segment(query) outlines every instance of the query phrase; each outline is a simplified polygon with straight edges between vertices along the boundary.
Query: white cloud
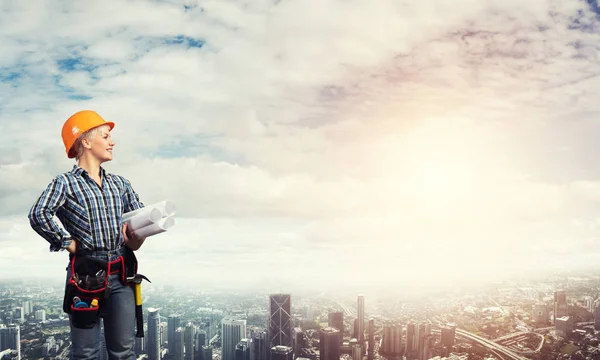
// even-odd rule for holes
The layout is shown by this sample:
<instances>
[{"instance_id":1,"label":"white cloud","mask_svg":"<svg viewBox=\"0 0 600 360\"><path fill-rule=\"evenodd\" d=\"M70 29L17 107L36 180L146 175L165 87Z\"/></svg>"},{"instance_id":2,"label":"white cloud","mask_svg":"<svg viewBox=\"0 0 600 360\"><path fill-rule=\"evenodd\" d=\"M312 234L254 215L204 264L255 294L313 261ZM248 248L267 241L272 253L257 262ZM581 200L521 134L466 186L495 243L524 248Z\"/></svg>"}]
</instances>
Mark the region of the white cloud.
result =
<instances>
[{"instance_id":1,"label":"white cloud","mask_svg":"<svg viewBox=\"0 0 600 360\"><path fill-rule=\"evenodd\" d=\"M409 281L442 281L441 273L450 277L485 276L531 267L559 254L571 261L584 252L592 254L598 228L599 173L595 169L593 134L598 130L598 106L594 95L600 80L596 72L598 32L586 30L597 25L597 17L583 1L445 1L413 3L346 1L324 3L295 1L267 2L161 2L115 1L99 4L78 4L75 8L50 1L38 7L26 7L18 2L4 3L0 50L0 183L0 237L8 246L2 255L8 267L19 269L18 257L29 256L56 273L61 255L48 254L44 241L27 228L27 209L54 175L73 166L64 154L59 134L64 119L81 108L92 108L115 123L115 160L105 167L129 178L147 205L169 197L177 203L182 221L169 233L148 241L140 253L146 263L168 266L204 283L248 284L247 277L329 282L347 278L376 282L397 281L397 274L418 267L428 270ZM314 275L334 271L332 278ZM178 258L175 265L165 259Z\"/></svg>"}]
</instances>

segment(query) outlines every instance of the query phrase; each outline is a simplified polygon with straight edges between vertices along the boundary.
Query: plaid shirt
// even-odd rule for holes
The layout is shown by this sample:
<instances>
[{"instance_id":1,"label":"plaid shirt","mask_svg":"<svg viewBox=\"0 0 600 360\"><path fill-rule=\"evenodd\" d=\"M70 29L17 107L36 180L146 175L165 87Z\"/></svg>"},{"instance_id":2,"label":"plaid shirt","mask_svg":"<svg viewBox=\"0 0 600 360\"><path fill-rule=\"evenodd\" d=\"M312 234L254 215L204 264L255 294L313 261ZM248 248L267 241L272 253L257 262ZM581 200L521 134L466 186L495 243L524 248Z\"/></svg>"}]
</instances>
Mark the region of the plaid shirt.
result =
<instances>
[{"instance_id":1,"label":"plaid shirt","mask_svg":"<svg viewBox=\"0 0 600 360\"><path fill-rule=\"evenodd\" d=\"M71 171L56 176L33 205L29 213L29 218L31 226L36 232L50 243L50 251L64 250L70 243L72 239L77 240L83 249L96 250L114 250L122 246L124 240L122 233L122 214L140 208L144 206L128 180L121 176L107 173L101 166L100 170L102 182L102 188L90 177L87 171L75 164ZM54 214L59 219L63 226L62 230L53 219Z\"/></svg>"}]
</instances>

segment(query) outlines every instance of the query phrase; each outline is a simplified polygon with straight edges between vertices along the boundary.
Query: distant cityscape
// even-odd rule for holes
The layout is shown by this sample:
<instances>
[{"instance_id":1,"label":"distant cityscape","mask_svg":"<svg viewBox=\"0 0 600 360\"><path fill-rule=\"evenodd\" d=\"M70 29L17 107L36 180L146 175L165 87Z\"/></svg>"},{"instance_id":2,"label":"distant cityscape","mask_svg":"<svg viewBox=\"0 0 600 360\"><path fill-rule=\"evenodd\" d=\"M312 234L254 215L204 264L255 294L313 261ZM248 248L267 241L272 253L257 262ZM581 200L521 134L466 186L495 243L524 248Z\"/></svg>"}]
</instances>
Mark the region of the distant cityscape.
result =
<instances>
[{"instance_id":1,"label":"distant cityscape","mask_svg":"<svg viewBox=\"0 0 600 360\"><path fill-rule=\"evenodd\" d=\"M168 286L145 285L143 292L145 320L144 337L136 339L135 353L138 359L167 360L433 360L451 359L470 360L513 359L600 359L600 276L585 274L550 276L544 279L496 283L478 288L459 288L416 296L399 296L385 293L344 295L335 294L335 290L317 293L217 291L187 289L183 290ZM62 311L64 287L30 280L4 280L0 285L0 359L69 359L70 348L68 316ZM102 349L100 360L108 360L103 335L99 340Z\"/></svg>"}]
</instances>

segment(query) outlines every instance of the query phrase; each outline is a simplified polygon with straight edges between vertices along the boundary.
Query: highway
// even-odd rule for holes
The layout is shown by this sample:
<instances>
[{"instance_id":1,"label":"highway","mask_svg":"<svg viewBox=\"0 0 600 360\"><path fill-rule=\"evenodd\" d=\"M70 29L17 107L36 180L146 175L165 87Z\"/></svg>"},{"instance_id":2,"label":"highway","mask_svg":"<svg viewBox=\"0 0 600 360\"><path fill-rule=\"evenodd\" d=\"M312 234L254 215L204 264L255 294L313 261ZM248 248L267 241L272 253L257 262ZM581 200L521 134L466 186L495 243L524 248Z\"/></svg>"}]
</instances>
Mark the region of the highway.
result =
<instances>
[{"instance_id":1,"label":"highway","mask_svg":"<svg viewBox=\"0 0 600 360\"><path fill-rule=\"evenodd\" d=\"M487 339L483 338L471 333L457 328L456 331L456 335L476 342L482 345L500 355L506 359L513 360L530 360L517 354L510 350ZM436 329L432 329L432 332L440 333L440 330Z\"/></svg>"}]
</instances>

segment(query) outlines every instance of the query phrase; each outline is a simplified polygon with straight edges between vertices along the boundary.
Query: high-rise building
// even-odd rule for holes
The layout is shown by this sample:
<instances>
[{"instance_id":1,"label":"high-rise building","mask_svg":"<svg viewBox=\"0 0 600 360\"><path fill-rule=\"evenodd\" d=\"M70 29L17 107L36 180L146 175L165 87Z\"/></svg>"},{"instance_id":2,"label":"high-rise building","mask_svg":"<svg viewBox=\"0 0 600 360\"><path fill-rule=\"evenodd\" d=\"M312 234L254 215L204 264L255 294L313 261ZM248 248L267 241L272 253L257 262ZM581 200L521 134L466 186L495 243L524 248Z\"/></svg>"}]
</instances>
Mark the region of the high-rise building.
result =
<instances>
[{"instance_id":1,"label":"high-rise building","mask_svg":"<svg viewBox=\"0 0 600 360\"><path fill-rule=\"evenodd\" d=\"M28 315L33 312L33 302L28 300L26 301L24 301L23 304L24 315Z\"/></svg>"},{"instance_id":2,"label":"high-rise building","mask_svg":"<svg viewBox=\"0 0 600 360\"><path fill-rule=\"evenodd\" d=\"M14 310L15 315L14 316L15 321L20 322L18 323L23 323L25 319L25 312L23 307L16 307Z\"/></svg>"},{"instance_id":3,"label":"high-rise building","mask_svg":"<svg viewBox=\"0 0 600 360\"><path fill-rule=\"evenodd\" d=\"M412 321L411 321L407 324L406 331L406 354L408 355L412 354L416 351L415 342L417 338L417 331L416 324Z\"/></svg>"},{"instance_id":4,"label":"high-rise building","mask_svg":"<svg viewBox=\"0 0 600 360\"><path fill-rule=\"evenodd\" d=\"M0 351L9 349L17 351L17 360L21 359L20 334L20 326L17 324L9 324L8 327L0 327Z\"/></svg>"},{"instance_id":5,"label":"high-rise building","mask_svg":"<svg viewBox=\"0 0 600 360\"><path fill-rule=\"evenodd\" d=\"M148 319L147 348L146 352L148 356L148 360L160 360L161 358L160 354L161 338L161 329L159 309L153 308L148 308Z\"/></svg>"},{"instance_id":6,"label":"high-rise building","mask_svg":"<svg viewBox=\"0 0 600 360\"><path fill-rule=\"evenodd\" d=\"M303 352L304 348L308 347L308 339L305 332L303 331L299 328L298 331L295 332L294 337L294 351L295 357L301 357Z\"/></svg>"},{"instance_id":7,"label":"high-rise building","mask_svg":"<svg viewBox=\"0 0 600 360\"><path fill-rule=\"evenodd\" d=\"M363 346L364 344L364 334L365 330L364 326L365 310L364 295L360 294L358 296L358 334L357 339L360 345Z\"/></svg>"},{"instance_id":8,"label":"high-rise building","mask_svg":"<svg viewBox=\"0 0 600 360\"><path fill-rule=\"evenodd\" d=\"M235 360L250 360L251 356L251 340L248 338L244 338L240 340L240 342L236 345L235 354Z\"/></svg>"},{"instance_id":9,"label":"high-rise building","mask_svg":"<svg viewBox=\"0 0 600 360\"><path fill-rule=\"evenodd\" d=\"M556 318L555 321L555 332L558 337L561 337L566 340L569 340L571 335L573 331L573 327L574 323L572 317L565 316L565 317Z\"/></svg>"},{"instance_id":10,"label":"high-rise building","mask_svg":"<svg viewBox=\"0 0 600 360\"><path fill-rule=\"evenodd\" d=\"M368 360L373 360L374 358L374 348L375 344L374 335L374 319L370 318L368 325Z\"/></svg>"},{"instance_id":11,"label":"high-rise building","mask_svg":"<svg viewBox=\"0 0 600 360\"><path fill-rule=\"evenodd\" d=\"M390 358L399 357L402 353L402 330L401 326L397 326L385 325L383 329L383 339L382 346L380 350L381 353L388 356Z\"/></svg>"},{"instance_id":12,"label":"high-rise building","mask_svg":"<svg viewBox=\"0 0 600 360\"><path fill-rule=\"evenodd\" d=\"M205 330L198 330L196 331L195 340L194 359L197 360L203 360L202 347L203 346L207 345L207 335Z\"/></svg>"},{"instance_id":13,"label":"high-rise building","mask_svg":"<svg viewBox=\"0 0 600 360\"><path fill-rule=\"evenodd\" d=\"M320 341L320 360L339 360L340 356L339 331L335 328L329 327L321 328L319 333Z\"/></svg>"},{"instance_id":14,"label":"high-rise building","mask_svg":"<svg viewBox=\"0 0 600 360\"><path fill-rule=\"evenodd\" d=\"M594 326L595 330L600 330L600 299L594 302Z\"/></svg>"},{"instance_id":15,"label":"high-rise building","mask_svg":"<svg viewBox=\"0 0 600 360\"><path fill-rule=\"evenodd\" d=\"M222 320L221 342L222 354L222 360L235 360L235 352L236 346L240 341L241 339L246 337L246 319L236 319L226 318Z\"/></svg>"},{"instance_id":16,"label":"high-rise building","mask_svg":"<svg viewBox=\"0 0 600 360\"><path fill-rule=\"evenodd\" d=\"M553 318L555 322L557 318L564 317L568 315L568 309L567 302L566 291L562 290L559 290L555 292L554 297L554 311Z\"/></svg>"},{"instance_id":17,"label":"high-rise building","mask_svg":"<svg viewBox=\"0 0 600 360\"><path fill-rule=\"evenodd\" d=\"M343 316L343 312L330 312L328 316L328 326L331 327L338 329L340 332L340 343L343 339L344 329Z\"/></svg>"},{"instance_id":18,"label":"high-rise building","mask_svg":"<svg viewBox=\"0 0 600 360\"><path fill-rule=\"evenodd\" d=\"M293 348L288 346L284 346L278 345L279 346L275 346L270 349L270 359L273 360L294 360L294 355Z\"/></svg>"},{"instance_id":19,"label":"high-rise building","mask_svg":"<svg viewBox=\"0 0 600 360\"><path fill-rule=\"evenodd\" d=\"M212 360L212 346L208 345L204 345L206 346L202 346L202 358L205 360Z\"/></svg>"},{"instance_id":20,"label":"high-rise building","mask_svg":"<svg viewBox=\"0 0 600 360\"><path fill-rule=\"evenodd\" d=\"M423 321L425 322L421 322L418 326L418 337L417 346L416 351L417 349L417 357L421 359L424 355L425 345L425 343L431 334L431 323L428 321Z\"/></svg>"},{"instance_id":21,"label":"high-rise building","mask_svg":"<svg viewBox=\"0 0 600 360\"><path fill-rule=\"evenodd\" d=\"M174 342L173 348L174 352L172 354L171 358L174 360L184 360L185 343L184 338L184 329L181 327L177 327L179 328L175 329Z\"/></svg>"},{"instance_id":22,"label":"high-rise building","mask_svg":"<svg viewBox=\"0 0 600 360\"><path fill-rule=\"evenodd\" d=\"M352 360L362 360L362 351L361 346L360 344L356 344L352 346Z\"/></svg>"},{"instance_id":23,"label":"high-rise building","mask_svg":"<svg viewBox=\"0 0 600 360\"><path fill-rule=\"evenodd\" d=\"M168 317L167 328L168 355L172 355L176 353L175 342L176 344L176 333L177 329L181 326L181 319L179 315L173 314Z\"/></svg>"},{"instance_id":24,"label":"high-rise building","mask_svg":"<svg viewBox=\"0 0 600 360\"><path fill-rule=\"evenodd\" d=\"M292 329L291 306L291 294L271 294L269 298L269 347L279 346L277 345L292 347Z\"/></svg>"},{"instance_id":25,"label":"high-rise building","mask_svg":"<svg viewBox=\"0 0 600 360\"><path fill-rule=\"evenodd\" d=\"M46 311L42 309L43 310L37 310L35 313L35 320L41 322L45 322L46 320Z\"/></svg>"},{"instance_id":26,"label":"high-rise building","mask_svg":"<svg viewBox=\"0 0 600 360\"><path fill-rule=\"evenodd\" d=\"M432 358L433 349L435 345L436 337L430 334L428 335L424 335L424 344L423 349L421 352L420 359L423 360L427 360Z\"/></svg>"},{"instance_id":27,"label":"high-rise building","mask_svg":"<svg viewBox=\"0 0 600 360\"><path fill-rule=\"evenodd\" d=\"M547 323L549 321L549 317L548 310L546 304L545 304L541 302L534 304L532 307L532 320L537 324L535 325L543 324Z\"/></svg>"},{"instance_id":28,"label":"high-rise building","mask_svg":"<svg viewBox=\"0 0 600 360\"><path fill-rule=\"evenodd\" d=\"M251 360L267 360L268 354L268 349L267 342L268 336L266 331L252 331L251 336L251 345L252 349L251 354Z\"/></svg>"},{"instance_id":29,"label":"high-rise building","mask_svg":"<svg viewBox=\"0 0 600 360\"><path fill-rule=\"evenodd\" d=\"M184 337L184 360L194 360L194 350L196 341L195 326L189 321L185 328Z\"/></svg>"},{"instance_id":30,"label":"high-rise building","mask_svg":"<svg viewBox=\"0 0 600 360\"><path fill-rule=\"evenodd\" d=\"M440 328L440 334L442 346L446 349L447 353L444 354L444 356L448 356L449 352L451 352L453 348L455 340L456 334L456 324L452 323L448 324Z\"/></svg>"}]
</instances>

